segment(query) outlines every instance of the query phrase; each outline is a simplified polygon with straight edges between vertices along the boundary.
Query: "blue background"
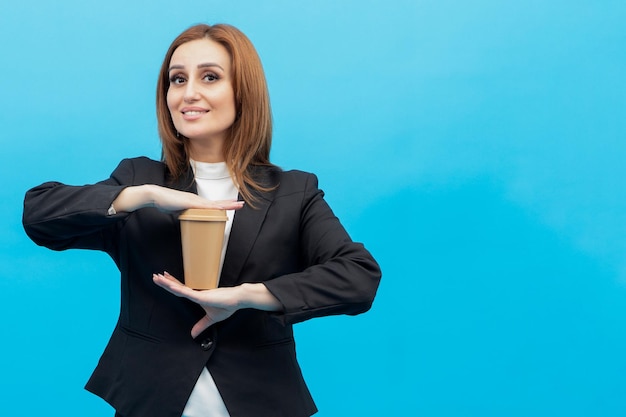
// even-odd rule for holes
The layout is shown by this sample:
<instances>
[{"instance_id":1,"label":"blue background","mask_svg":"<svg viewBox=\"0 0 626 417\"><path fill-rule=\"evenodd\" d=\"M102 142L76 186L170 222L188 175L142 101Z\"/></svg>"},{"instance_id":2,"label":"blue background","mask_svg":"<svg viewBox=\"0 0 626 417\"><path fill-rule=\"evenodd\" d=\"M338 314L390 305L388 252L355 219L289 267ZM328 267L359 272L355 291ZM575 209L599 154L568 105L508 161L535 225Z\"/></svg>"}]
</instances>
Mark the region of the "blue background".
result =
<instances>
[{"instance_id":1,"label":"blue background","mask_svg":"<svg viewBox=\"0 0 626 417\"><path fill-rule=\"evenodd\" d=\"M374 308L363 316L323 318L296 326L301 365L320 410L319 416L623 416L626 412L626 201L623 184L626 173L626 3L612 0L394 1L163 1L49 2L38 0L0 5L0 92L1 172L4 184L0 191L0 315L2 319L0 415L112 416L110 407L82 389L107 341L119 308L117 271L105 254L80 251L57 253L35 246L24 234L19 221L24 191L48 179L83 185L106 178L121 158L142 155L160 157L154 112L155 77L168 44L180 31L197 22L228 22L241 28L252 40L263 59L269 83L276 125L272 157L279 166L315 171L331 205L355 239L364 242L383 266L384 276Z\"/></svg>"}]
</instances>

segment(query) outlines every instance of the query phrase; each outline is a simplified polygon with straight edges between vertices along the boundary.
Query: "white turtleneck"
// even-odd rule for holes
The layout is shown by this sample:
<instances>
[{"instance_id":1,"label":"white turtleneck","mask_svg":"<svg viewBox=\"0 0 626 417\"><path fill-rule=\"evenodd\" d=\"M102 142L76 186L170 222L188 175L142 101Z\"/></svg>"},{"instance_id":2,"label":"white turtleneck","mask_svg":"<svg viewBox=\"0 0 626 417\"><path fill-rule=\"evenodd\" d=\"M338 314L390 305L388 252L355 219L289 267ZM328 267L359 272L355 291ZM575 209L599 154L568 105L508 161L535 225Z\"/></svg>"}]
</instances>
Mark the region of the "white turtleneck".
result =
<instances>
[{"instance_id":1,"label":"white turtleneck","mask_svg":"<svg viewBox=\"0 0 626 417\"><path fill-rule=\"evenodd\" d=\"M198 193L201 197L211 200L233 200L238 198L238 190L232 178L225 162L215 163L200 162L191 160L191 165L194 172ZM182 417L229 417L229 414L213 379L206 366L202 372L186 404ZM228 219L226 225L219 270L220 276L230 233L235 210L227 210Z\"/></svg>"}]
</instances>

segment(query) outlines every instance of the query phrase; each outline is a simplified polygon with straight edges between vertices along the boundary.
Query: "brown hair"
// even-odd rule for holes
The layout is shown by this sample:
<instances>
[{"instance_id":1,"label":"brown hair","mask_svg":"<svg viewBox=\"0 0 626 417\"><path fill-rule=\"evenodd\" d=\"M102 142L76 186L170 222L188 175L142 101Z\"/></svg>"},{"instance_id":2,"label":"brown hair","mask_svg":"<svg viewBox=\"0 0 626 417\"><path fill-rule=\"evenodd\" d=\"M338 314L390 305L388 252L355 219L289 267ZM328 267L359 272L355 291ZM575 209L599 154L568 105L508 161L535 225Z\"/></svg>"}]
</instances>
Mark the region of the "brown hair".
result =
<instances>
[{"instance_id":1,"label":"brown hair","mask_svg":"<svg viewBox=\"0 0 626 417\"><path fill-rule=\"evenodd\" d=\"M246 35L233 26L222 24L210 25L201 24L190 27L180 34L171 44L165 56L158 79L156 105L159 135L162 143L162 158L174 179L180 178L189 168L188 139L177 134L167 104L167 94L169 87L168 71L172 55L179 46L190 41L207 38L221 44L229 52L232 62L232 79L237 116L229 131L223 150L226 163L237 183L242 196L250 205L255 200L251 193L251 189L262 191L269 190L252 177L250 169L254 165L273 166L269 161L272 133L272 121L269 95L262 65L256 50Z\"/></svg>"}]
</instances>

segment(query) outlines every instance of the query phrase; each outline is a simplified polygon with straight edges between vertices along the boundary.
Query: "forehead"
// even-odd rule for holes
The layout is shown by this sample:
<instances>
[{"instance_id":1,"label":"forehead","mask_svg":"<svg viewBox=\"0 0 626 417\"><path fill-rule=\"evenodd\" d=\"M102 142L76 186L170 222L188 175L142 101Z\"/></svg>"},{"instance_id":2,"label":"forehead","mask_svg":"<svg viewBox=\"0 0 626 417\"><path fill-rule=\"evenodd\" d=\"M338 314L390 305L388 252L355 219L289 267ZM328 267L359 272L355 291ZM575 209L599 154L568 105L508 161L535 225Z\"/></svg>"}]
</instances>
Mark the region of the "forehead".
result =
<instances>
[{"instance_id":1,"label":"forehead","mask_svg":"<svg viewBox=\"0 0 626 417\"><path fill-rule=\"evenodd\" d=\"M226 70L230 69L231 58L226 48L217 42L210 39L199 39L184 43L175 50L170 60L170 66L175 65L190 66L195 67L199 64L208 63L213 63L218 64Z\"/></svg>"}]
</instances>

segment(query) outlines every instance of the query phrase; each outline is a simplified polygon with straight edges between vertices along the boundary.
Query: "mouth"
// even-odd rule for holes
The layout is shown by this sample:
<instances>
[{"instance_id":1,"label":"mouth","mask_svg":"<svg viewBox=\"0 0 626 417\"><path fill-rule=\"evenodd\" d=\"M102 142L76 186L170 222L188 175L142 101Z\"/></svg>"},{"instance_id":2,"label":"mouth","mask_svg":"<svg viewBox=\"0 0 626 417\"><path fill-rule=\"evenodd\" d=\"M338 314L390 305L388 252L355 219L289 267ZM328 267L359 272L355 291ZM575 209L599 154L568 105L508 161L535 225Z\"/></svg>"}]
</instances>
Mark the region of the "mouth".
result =
<instances>
[{"instance_id":1,"label":"mouth","mask_svg":"<svg viewBox=\"0 0 626 417\"><path fill-rule=\"evenodd\" d=\"M197 107L185 107L181 109L182 119L191 122L202 119L202 116L210 112L208 110L203 108Z\"/></svg>"}]
</instances>

